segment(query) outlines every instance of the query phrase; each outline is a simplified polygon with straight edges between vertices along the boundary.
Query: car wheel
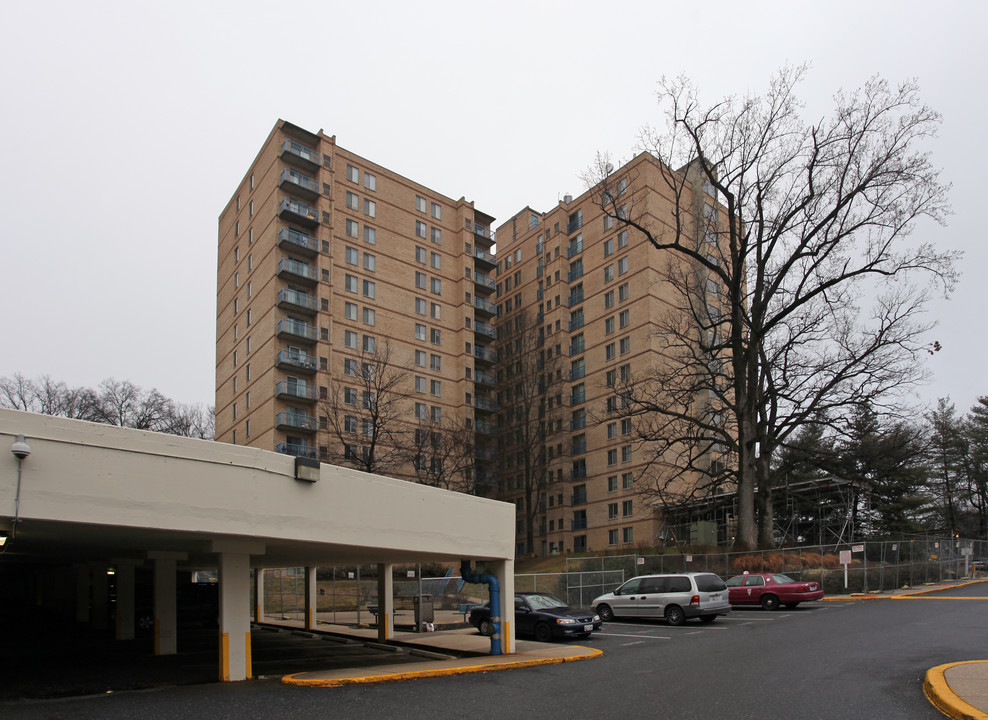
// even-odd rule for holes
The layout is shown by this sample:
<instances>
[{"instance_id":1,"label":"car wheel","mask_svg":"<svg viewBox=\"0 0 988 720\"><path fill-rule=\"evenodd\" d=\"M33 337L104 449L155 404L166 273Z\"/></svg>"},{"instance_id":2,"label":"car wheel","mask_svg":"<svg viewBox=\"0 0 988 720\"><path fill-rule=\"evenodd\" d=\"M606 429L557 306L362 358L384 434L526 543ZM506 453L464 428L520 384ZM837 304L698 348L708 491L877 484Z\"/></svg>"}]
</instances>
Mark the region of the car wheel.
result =
<instances>
[{"instance_id":1,"label":"car wheel","mask_svg":"<svg viewBox=\"0 0 988 720\"><path fill-rule=\"evenodd\" d=\"M683 625L686 620L685 612L678 606L672 605L667 608L665 612L665 619L669 625L678 626Z\"/></svg>"},{"instance_id":2,"label":"car wheel","mask_svg":"<svg viewBox=\"0 0 988 720\"><path fill-rule=\"evenodd\" d=\"M534 629L534 635L536 640L540 642L547 642L551 640L551 631L548 625L544 623L538 623Z\"/></svg>"},{"instance_id":3,"label":"car wheel","mask_svg":"<svg viewBox=\"0 0 988 720\"><path fill-rule=\"evenodd\" d=\"M705 616L701 616L700 619L702 623L707 624L713 623L716 619L717 615L709 615Z\"/></svg>"},{"instance_id":4,"label":"car wheel","mask_svg":"<svg viewBox=\"0 0 988 720\"><path fill-rule=\"evenodd\" d=\"M601 604L597 606L596 610L602 621L610 621L614 619L614 614L612 610L609 605L605 604Z\"/></svg>"},{"instance_id":5,"label":"car wheel","mask_svg":"<svg viewBox=\"0 0 988 720\"><path fill-rule=\"evenodd\" d=\"M760 603L763 610L772 611L779 609L780 601L775 595L764 595L761 599Z\"/></svg>"},{"instance_id":6,"label":"car wheel","mask_svg":"<svg viewBox=\"0 0 988 720\"><path fill-rule=\"evenodd\" d=\"M489 637L494 634L494 624L486 619L485 621L481 622L479 629L481 635Z\"/></svg>"},{"instance_id":7,"label":"car wheel","mask_svg":"<svg viewBox=\"0 0 988 720\"><path fill-rule=\"evenodd\" d=\"M785 607L789 609L793 609L797 607L801 603L797 602L788 602L790 603L785 603Z\"/></svg>"}]
</instances>

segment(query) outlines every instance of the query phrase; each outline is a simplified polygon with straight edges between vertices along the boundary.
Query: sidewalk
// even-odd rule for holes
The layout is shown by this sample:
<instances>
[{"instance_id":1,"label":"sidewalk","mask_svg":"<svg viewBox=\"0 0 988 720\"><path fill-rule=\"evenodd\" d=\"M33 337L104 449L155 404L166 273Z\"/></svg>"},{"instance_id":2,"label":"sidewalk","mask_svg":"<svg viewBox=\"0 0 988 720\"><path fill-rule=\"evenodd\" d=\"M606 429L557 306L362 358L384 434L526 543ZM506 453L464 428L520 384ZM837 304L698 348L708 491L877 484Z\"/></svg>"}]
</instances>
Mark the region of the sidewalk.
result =
<instances>
[{"instance_id":1,"label":"sidewalk","mask_svg":"<svg viewBox=\"0 0 988 720\"><path fill-rule=\"evenodd\" d=\"M956 720L988 720L988 660L949 663L932 668L926 673L923 685L924 692L931 703L944 714ZM878 594L859 594L828 596L823 600L838 601L913 598L943 590L986 582L985 578L963 582L939 584L912 588L905 588Z\"/></svg>"}]
</instances>

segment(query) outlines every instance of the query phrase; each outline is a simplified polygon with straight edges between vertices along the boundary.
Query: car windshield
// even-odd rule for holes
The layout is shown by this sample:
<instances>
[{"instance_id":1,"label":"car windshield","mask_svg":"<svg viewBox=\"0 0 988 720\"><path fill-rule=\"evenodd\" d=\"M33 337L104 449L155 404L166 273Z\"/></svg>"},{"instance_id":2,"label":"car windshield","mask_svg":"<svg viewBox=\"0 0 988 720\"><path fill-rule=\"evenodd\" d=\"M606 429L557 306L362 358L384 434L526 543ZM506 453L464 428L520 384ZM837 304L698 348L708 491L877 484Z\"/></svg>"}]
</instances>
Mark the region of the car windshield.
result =
<instances>
[{"instance_id":1,"label":"car windshield","mask_svg":"<svg viewBox=\"0 0 988 720\"><path fill-rule=\"evenodd\" d=\"M772 575L772 580L776 583L783 584L796 582L787 575L779 574Z\"/></svg>"},{"instance_id":2,"label":"car windshield","mask_svg":"<svg viewBox=\"0 0 988 720\"><path fill-rule=\"evenodd\" d=\"M553 596L546 594L538 594L536 595L526 595L525 598L530 607L534 610L542 610L560 607L565 607L565 604Z\"/></svg>"},{"instance_id":3,"label":"car windshield","mask_svg":"<svg viewBox=\"0 0 988 720\"><path fill-rule=\"evenodd\" d=\"M726 585L718 576L711 574L707 575L696 575L696 581L697 589L702 592L714 592L726 589Z\"/></svg>"}]
</instances>

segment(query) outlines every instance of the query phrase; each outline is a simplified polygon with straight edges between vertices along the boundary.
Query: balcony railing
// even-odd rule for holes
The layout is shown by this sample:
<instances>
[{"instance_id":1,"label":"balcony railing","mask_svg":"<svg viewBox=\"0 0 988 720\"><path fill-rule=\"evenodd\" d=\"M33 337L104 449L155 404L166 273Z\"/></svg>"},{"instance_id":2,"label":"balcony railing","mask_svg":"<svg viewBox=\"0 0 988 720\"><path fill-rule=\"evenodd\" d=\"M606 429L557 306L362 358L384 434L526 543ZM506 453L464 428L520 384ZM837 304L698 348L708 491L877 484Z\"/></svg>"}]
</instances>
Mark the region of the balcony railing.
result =
<instances>
[{"instance_id":1,"label":"balcony railing","mask_svg":"<svg viewBox=\"0 0 988 720\"><path fill-rule=\"evenodd\" d=\"M315 313L318 308L318 299L306 293L288 288L279 291L278 296L278 302L279 306Z\"/></svg>"},{"instance_id":2,"label":"balcony railing","mask_svg":"<svg viewBox=\"0 0 988 720\"><path fill-rule=\"evenodd\" d=\"M496 281L485 274L478 272L474 272L474 276L473 278L475 285L477 285L488 290L492 291L496 289Z\"/></svg>"},{"instance_id":3,"label":"balcony railing","mask_svg":"<svg viewBox=\"0 0 988 720\"><path fill-rule=\"evenodd\" d=\"M577 506L578 505L582 505L587 503L587 493L576 493L571 496L571 505Z\"/></svg>"},{"instance_id":4,"label":"balcony railing","mask_svg":"<svg viewBox=\"0 0 988 720\"><path fill-rule=\"evenodd\" d=\"M310 284L318 282L318 274L316 268L305 263L289 258L283 258L279 261L278 270L279 277L290 279L301 280Z\"/></svg>"},{"instance_id":5,"label":"balcony railing","mask_svg":"<svg viewBox=\"0 0 988 720\"><path fill-rule=\"evenodd\" d=\"M320 191L319 187L319 183L315 180L293 169L286 169L281 173L280 184L282 188L290 191L295 190L310 198L318 196Z\"/></svg>"},{"instance_id":6,"label":"balcony railing","mask_svg":"<svg viewBox=\"0 0 988 720\"><path fill-rule=\"evenodd\" d=\"M495 424L479 420L474 420L474 428L476 432L486 435L495 435L497 431L497 428Z\"/></svg>"},{"instance_id":7,"label":"balcony railing","mask_svg":"<svg viewBox=\"0 0 988 720\"><path fill-rule=\"evenodd\" d=\"M585 479L587 476L587 470L585 466L581 466L573 469L570 476L570 479L573 480Z\"/></svg>"},{"instance_id":8,"label":"balcony railing","mask_svg":"<svg viewBox=\"0 0 988 720\"><path fill-rule=\"evenodd\" d=\"M303 414L285 411L279 412L276 416L276 426L280 429L292 429L309 432L315 432L317 429L317 418Z\"/></svg>"},{"instance_id":9,"label":"balcony railing","mask_svg":"<svg viewBox=\"0 0 988 720\"><path fill-rule=\"evenodd\" d=\"M278 337L285 337L298 338L313 342L317 341L317 329L313 326L307 324L290 318L284 318L278 321L277 330Z\"/></svg>"},{"instance_id":10,"label":"balcony railing","mask_svg":"<svg viewBox=\"0 0 988 720\"><path fill-rule=\"evenodd\" d=\"M583 316L579 316L579 317L571 319L568 324L568 329L570 333L581 328L584 327L585 321Z\"/></svg>"},{"instance_id":11,"label":"balcony railing","mask_svg":"<svg viewBox=\"0 0 988 720\"><path fill-rule=\"evenodd\" d=\"M474 453L475 458L487 461L493 461L497 459L497 451L492 449L487 448L475 447Z\"/></svg>"},{"instance_id":12,"label":"balcony railing","mask_svg":"<svg viewBox=\"0 0 988 720\"><path fill-rule=\"evenodd\" d=\"M321 157L320 153L305 146L291 139L286 139L283 143L281 149L282 156L291 161L302 161L302 164L307 164L311 166L318 167L321 163Z\"/></svg>"},{"instance_id":13,"label":"balcony railing","mask_svg":"<svg viewBox=\"0 0 988 720\"><path fill-rule=\"evenodd\" d=\"M492 316L497 314L497 307L496 303L487 300L478 296L474 296L474 306L476 310L480 311Z\"/></svg>"},{"instance_id":14,"label":"balcony railing","mask_svg":"<svg viewBox=\"0 0 988 720\"><path fill-rule=\"evenodd\" d=\"M474 320L474 331L476 334L480 334L496 340L497 334L496 328L485 323Z\"/></svg>"},{"instance_id":15,"label":"balcony railing","mask_svg":"<svg viewBox=\"0 0 988 720\"><path fill-rule=\"evenodd\" d=\"M478 224L475 224L473 230L474 234L488 239L492 241L492 242L496 241L496 233L492 231L488 228L482 226Z\"/></svg>"},{"instance_id":16,"label":"balcony railing","mask_svg":"<svg viewBox=\"0 0 988 720\"><path fill-rule=\"evenodd\" d=\"M568 247L567 254L567 258L571 258L583 251L583 242L572 244Z\"/></svg>"},{"instance_id":17,"label":"balcony railing","mask_svg":"<svg viewBox=\"0 0 988 720\"><path fill-rule=\"evenodd\" d=\"M474 396L474 407L481 410L493 413L497 411L497 402L481 396Z\"/></svg>"},{"instance_id":18,"label":"balcony railing","mask_svg":"<svg viewBox=\"0 0 988 720\"><path fill-rule=\"evenodd\" d=\"M315 386L287 381L279 381L276 385L276 396L281 398L298 399L309 401L315 401L317 396L317 390Z\"/></svg>"},{"instance_id":19,"label":"balcony railing","mask_svg":"<svg viewBox=\"0 0 988 720\"><path fill-rule=\"evenodd\" d=\"M567 300L567 306L572 307L584 301L584 292L582 289L577 292L571 293Z\"/></svg>"},{"instance_id":20,"label":"balcony railing","mask_svg":"<svg viewBox=\"0 0 988 720\"><path fill-rule=\"evenodd\" d=\"M474 247L474 258L492 266L496 266L496 259L495 255L480 248Z\"/></svg>"},{"instance_id":21,"label":"balcony railing","mask_svg":"<svg viewBox=\"0 0 988 720\"><path fill-rule=\"evenodd\" d=\"M582 266L568 271L567 276L568 282L572 282L584 276L584 270Z\"/></svg>"},{"instance_id":22,"label":"balcony railing","mask_svg":"<svg viewBox=\"0 0 988 720\"><path fill-rule=\"evenodd\" d=\"M569 355L571 356L585 352L585 342L580 342L569 345Z\"/></svg>"},{"instance_id":23,"label":"balcony railing","mask_svg":"<svg viewBox=\"0 0 988 720\"><path fill-rule=\"evenodd\" d=\"M580 379L585 377L586 371L585 366L581 366L576 368L572 368L569 373L569 377L570 381Z\"/></svg>"},{"instance_id":24,"label":"balcony railing","mask_svg":"<svg viewBox=\"0 0 988 720\"><path fill-rule=\"evenodd\" d=\"M304 352L295 350L286 349L278 350L276 365L284 369L295 369L310 372L314 372L317 368L317 363L315 357Z\"/></svg>"},{"instance_id":25,"label":"balcony railing","mask_svg":"<svg viewBox=\"0 0 988 720\"><path fill-rule=\"evenodd\" d=\"M498 484L498 477L496 473L479 471L475 471L475 481L478 486L492 486L496 487Z\"/></svg>"},{"instance_id":26,"label":"balcony railing","mask_svg":"<svg viewBox=\"0 0 988 720\"><path fill-rule=\"evenodd\" d=\"M585 390L571 393L570 400L570 405L575 405L582 404L586 399L586 394Z\"/></svg>"},{"instance_id":27,"label":"balcony railing","mask_svg":"<svg viewBox=\"0 0 988 720\"><path fill-rule=\"evenodd\" d=\"M575 519L571 521L571 530L575 531L578 530L582 530L587 528L587 518L582 518L580 519Z\"/></svg>"},{"instance_id":28,"label":"balcony railing","mask_svg":"<svg viewBox=\"0 0 988 720\"><path fill-rule=\"evenodd\" d=\"M316 452L315 448L304 444L294 443L287 443L283 442L276 445L276 452L283 454L316 459Z\"/></svg>"},{"instance_id":29,"label":"balcony railing","mask_svg":"<svg viewBox=\"0 0 988 720\"><path fill-rule=\"evenodd\" d=\"M497 354L496 352L480 346L474 346L474 357L482 361L490 363L495 363L497 360Z\"/></svg>"},{"instance_id":30,"label":"balcony railing","mask_svg":"<svg viewBox=\"0 0 988 720\"><path fill-rule=\"evenodd\" d=\"M312 256L316 255L319 251L319 242L317 238L312 237L292 228L287 227L283 227L279 233L279 244L283 249Z\"/></svg>"},{"instance_id":31,"label":"balcony railing","mask_svg":"<svg viewBox=\"0 0 988 720\"><path fill-rule=\"evenodd\" d=\"M586 417L581 417L570 420L570 430L573 431L586 428Z\"/></svg>"},{"instance_id":32,"label":"balcony railing","mask_svg":"<svg viewBox=\"0 0 988 720\"><path fill-rule=\"evenodd\" d=\"M497 383L494 375L480 370L474 370L474 382L491 387L496 387Z\"/></svg>"},{"instance_id":33,"label":"balcony railing","mask_svg":"<svg viewBox=\"0 0 988 720\"><path fill-rule=\"evenodd\" d=\"M316 227L319 223L319 218L317 209L305 203L295 199L286 197L281 202L279 206L279 215L284 218L289 219L309 227Z\"/></svg>"}]
</instances>

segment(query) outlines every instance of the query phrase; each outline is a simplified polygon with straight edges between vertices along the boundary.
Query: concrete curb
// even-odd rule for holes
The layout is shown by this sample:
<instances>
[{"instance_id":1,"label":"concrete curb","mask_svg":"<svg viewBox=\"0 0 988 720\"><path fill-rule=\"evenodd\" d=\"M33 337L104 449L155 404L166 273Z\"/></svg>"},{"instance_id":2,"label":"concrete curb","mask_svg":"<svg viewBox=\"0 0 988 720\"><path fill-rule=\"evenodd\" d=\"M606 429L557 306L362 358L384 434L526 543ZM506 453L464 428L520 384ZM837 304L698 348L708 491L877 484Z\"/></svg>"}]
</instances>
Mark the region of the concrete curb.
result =
<instances>
[{"instance_id":1,"label":"concrete curb","mask_svg":"<svg viewBox=\"0 0 988 720\"><path fill-rule=\"evenodd\" d=\"M562 657L534 658L514 661L458 666L366 676L341 678L309 678L299 677L310 673L298 673L282 677L282 683L295 686L314 687L336 687L360 684L368 684L482 672L518 669L542 665L555 664L596 658L604 655L603 651L590 648L581 648L588 651L584 654Z\"/></svg>"},{"instance_id":2,"label":"concrete curb","mask_svg":"<svg viewBox=\"0 0 988 720\"><path fill-rule=\"evenodd\" d=\"M966 661L946 664L934 667L927 671L923 685L924 694L931 703L944 714L956 720L988 720L988 715L962 700L950 687L945 678L946 671L953 667L975 663L988 663L988 661Z\"/></svg>"},{"instance_id":3,"label":"concrete curb","mask_svg":"<svg viewBox=\"0 0 988 720\"><path fill-rule=\"evenodd\" d=\"M903 593L896 595L869 595L860 594L831 596L822 598L821 601L843 602L850 601L869 600L892 599L914 597L950 589L958 588L981 583L988 582L987 578L972 580L961 583L946 585L938 585L935 587Z\"/></svg>"}]
</instances>

